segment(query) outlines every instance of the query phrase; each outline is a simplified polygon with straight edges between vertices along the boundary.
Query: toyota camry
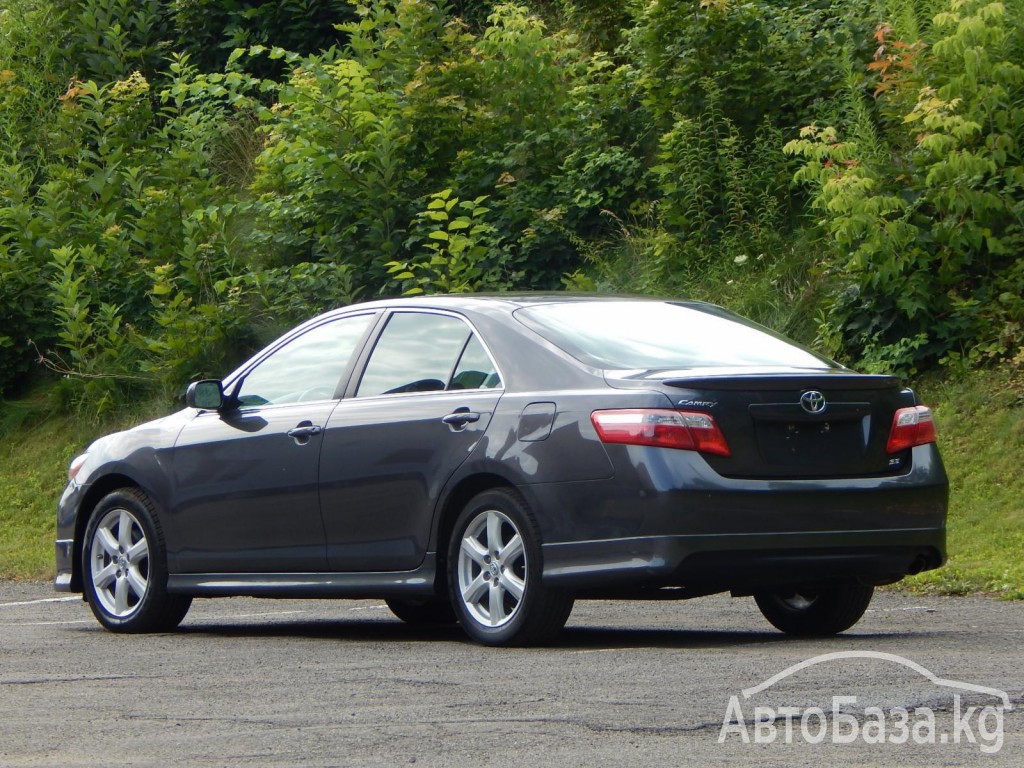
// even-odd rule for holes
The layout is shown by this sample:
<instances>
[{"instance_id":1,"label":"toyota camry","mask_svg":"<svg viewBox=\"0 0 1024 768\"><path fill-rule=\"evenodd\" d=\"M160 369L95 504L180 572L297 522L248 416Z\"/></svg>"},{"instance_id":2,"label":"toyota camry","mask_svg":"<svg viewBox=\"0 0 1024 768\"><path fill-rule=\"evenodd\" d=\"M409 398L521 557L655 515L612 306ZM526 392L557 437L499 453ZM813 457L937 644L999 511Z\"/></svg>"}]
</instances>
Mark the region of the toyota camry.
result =
<instances>
[{"instance_id":1,"label":"toyota camry","mask_svg":"<svg viewBox=\"0 0 1024 768\"><path fill-rule=\"evenodd\" d=\"M116 632L169 631L181 622L195 597L236 596L381 598L400 619L413 623L458 623L472 639L492 646L548 641L564 626L576 599L688 598L722 592L752 597L769 623L789 634L841 633L860 620L876 587L944 563L948 483L935 442L933 415L893 376L859 374L716 306L696 302L571 295L510 295L389 299L337 309L298 326L224 378L191 383L183 411L100 439L73 461L58 513L56 589L82 593L99 623Z\"/></svg>"}]
</instances>

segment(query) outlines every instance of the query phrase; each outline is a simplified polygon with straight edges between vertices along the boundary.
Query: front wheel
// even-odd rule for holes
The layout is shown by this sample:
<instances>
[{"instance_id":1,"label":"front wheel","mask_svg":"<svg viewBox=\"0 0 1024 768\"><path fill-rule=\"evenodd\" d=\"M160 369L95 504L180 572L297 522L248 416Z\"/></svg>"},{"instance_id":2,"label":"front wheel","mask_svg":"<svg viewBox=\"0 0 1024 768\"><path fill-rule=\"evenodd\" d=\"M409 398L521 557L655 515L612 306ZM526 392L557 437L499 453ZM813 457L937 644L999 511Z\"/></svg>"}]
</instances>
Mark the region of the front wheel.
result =
<instances>
[{"instance_id":1,"label":"front wheel","mask_svg":"<svg viewBox=\"0 0 1024 768\"><path fill-rule=\"evenodd\" d=\"M109 630L125 633L138 633L171 630L181 622L190 607L192 597L167 594L166 586L168 573L163 539L153 504L144 493L136 489L122 489L106 495L93 510L85 530L82 567L85 596L97 620Z\"/></svg>"},{"instance_id":2,"label":"front wheel","mask_svg":"<svg viewBox=\"0 0 1024 768\"><path fill-rule=\"evenodd\" d=\"M775 627L788 634L804 636L819 636L832 635L842 632L856 624L866 611L873 595L874 587L851 579L826 585L756 593L754 597L758 607L766 619Z\"/></svg>"},{"instance_id":3,"label":"front wheel","mask_svg":"<svg viewBox=\"0 0 1024 768\"><path fill-rule=\"evenodd\" d=\"M449 583L452 605L462 627L471 638L486 645L501 646L535 644L549 639L559 632L567 620L574 602L570 595L546 588L542 582L542 561L539 532L535 521L522 498L511 489L495 489L478 494L465 507L455 524L449 546Z\"/></svg>"}]
</instances>

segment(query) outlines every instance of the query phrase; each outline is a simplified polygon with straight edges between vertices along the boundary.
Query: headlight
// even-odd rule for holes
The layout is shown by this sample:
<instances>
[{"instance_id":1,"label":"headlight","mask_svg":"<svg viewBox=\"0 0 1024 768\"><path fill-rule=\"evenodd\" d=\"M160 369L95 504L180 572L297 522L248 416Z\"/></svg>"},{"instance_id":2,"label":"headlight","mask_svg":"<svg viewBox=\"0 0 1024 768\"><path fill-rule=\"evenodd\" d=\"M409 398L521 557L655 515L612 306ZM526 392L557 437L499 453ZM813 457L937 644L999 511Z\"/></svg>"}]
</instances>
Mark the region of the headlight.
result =
<instances>
[{"instance_id":1,"label":"headlight","mask_svg":"<svg viewBox=\"0 0 1024 768\"><path fill-rule=\"evenodd\" d=\"M88 458L88 453L84 453L73 459L70 464L68 470L68 477L69 481L73 481L76 477Z\"/></svg>"}]
</instances>

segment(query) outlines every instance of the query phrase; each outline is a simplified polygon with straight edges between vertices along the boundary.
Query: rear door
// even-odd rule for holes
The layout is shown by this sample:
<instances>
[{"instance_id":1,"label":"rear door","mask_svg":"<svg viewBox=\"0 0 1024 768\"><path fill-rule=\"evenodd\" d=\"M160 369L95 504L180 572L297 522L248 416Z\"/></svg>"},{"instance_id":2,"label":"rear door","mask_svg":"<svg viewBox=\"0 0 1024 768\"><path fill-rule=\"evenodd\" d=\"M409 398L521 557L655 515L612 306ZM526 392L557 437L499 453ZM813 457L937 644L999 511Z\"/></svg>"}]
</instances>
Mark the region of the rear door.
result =
<instances>
[{"instance_id":1,"label":"rear door","mask_svg":"<svg viewBox=\"0 0 1024 768\"><path fill-rule=\"evenodd\" d=\"M428 542L435 503L446 481L474 450L484 434L501 393L501 378L480 338L463 318L448 314L420 311L393 311L370 353L360 379L331 415L324 437L320 463L320 498L327 543L329 568L341 571L388 571L413 569L422 562Z\"/></svg>"}]
</instances>

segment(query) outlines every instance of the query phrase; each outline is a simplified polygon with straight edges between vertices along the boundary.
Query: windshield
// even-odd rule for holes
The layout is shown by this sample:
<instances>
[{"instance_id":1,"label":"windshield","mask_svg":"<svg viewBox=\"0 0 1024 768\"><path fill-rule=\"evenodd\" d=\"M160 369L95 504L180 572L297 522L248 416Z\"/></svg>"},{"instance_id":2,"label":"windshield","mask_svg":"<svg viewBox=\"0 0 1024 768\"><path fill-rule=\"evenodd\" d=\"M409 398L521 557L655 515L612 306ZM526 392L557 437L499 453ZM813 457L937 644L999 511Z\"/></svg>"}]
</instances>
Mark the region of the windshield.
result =
<instances>
[{"instance_id":1,"label":"windshield","mask_svg":"<svg viewBox=\"0 0 1024 768\"><path fill-rule=\"evenodd\" d=\"M516 311L515 316L527 326L581 361L599 368L621 370L683 369L714 367L790 367L821 370L839 368L836 364L758 326L711 305L683 305L666 302L621 300L617 301L577 301L529 306Z\"/></svg>"}]
</instances>

